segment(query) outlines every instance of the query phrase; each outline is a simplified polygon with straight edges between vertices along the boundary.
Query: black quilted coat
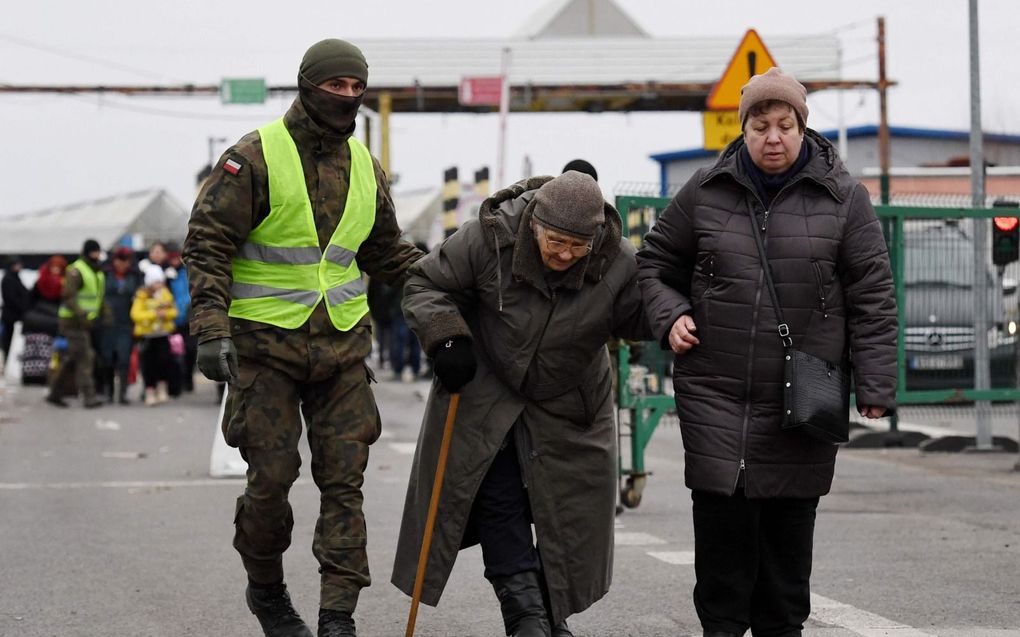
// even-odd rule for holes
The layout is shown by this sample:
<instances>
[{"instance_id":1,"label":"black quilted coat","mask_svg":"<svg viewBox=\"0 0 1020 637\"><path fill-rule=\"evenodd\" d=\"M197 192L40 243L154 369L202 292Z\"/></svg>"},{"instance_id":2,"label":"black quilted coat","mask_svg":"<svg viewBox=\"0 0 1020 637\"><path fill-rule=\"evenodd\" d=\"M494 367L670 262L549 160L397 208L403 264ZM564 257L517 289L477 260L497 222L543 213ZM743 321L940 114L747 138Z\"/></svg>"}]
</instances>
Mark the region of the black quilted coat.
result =
<instances>
[{"instance_id":1,"label":"black quilted coat","mask_svg":"<svg viewBox=\"0 0 1020 637\"><path fill-rule=\"evenodd\" d=\"M752 218L762 227L780 301L796 347L832 362L849 355L853 363L857 404L894 408L896 381L896 309L893 284L885 240L865 188L849 175L830 142L808 129L804 140L811 152L810 162L783 187L766 210L738 158L743 139L732 142L713 167L698 171L663 212L638 254L639 280L647 313L662 347L668 347L668 331L681 314L693 316L701 343L674 361L674 385L685 450L687 487L727 495L734 493L743 465L746 497L816 497L829 492L837 448L781 429L783 347L750 226Z\"/></svg>"}]
</instances>

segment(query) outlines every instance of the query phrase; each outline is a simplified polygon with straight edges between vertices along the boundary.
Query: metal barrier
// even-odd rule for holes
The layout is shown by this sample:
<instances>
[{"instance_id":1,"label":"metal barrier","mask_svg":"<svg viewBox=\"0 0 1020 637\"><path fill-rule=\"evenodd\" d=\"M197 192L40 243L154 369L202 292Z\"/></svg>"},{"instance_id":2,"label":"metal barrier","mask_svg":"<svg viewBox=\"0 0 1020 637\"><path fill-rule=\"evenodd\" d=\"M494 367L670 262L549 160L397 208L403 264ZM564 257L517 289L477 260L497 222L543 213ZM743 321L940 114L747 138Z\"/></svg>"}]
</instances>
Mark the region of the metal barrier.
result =
<instances>
[{"instance_id":1,"label":"metal barrier","mask_svg":"<svg viewBox=\"0 0 1020 637\"><path fill-rule=\"evenodd\" d=\"M993 267L986 240L975 241L975 230L987 233L990 218L1020 214L1020 211L995 208L904 206L875 206L886 235L896 288L899 331L897 354L899 382L897 401L901 407L915 405L931 407L976 402L981 419L980 407L994 401L1016 410L1020 398L1018 333L1020 329L1020 270L1015 262L1005 267ZM651 343L645 345L621 344L618 353L618 404L620 415L620 492L622 505L633 508L639 505L649 472L644 461L645 450L663 417L676 417L671 382L672 354ZM620 196L615 200L623 221L625 233L636 246L671 199L659 197ZM987 301L978 302L983 286ZM890 421L890 430L896 432L897 420ZM975 378L984 373L986 377L976 386Z\"/></svg>"},{"instance_id":2,"label":"metal barrier","mask_svg":"<svg viewBox=\"0 0 1020 637\"><path fill-rule=\"evenodd\" d=\"M664 351L654 343L644 345L623 343L618 350L618 383L617 400L620 416L619 432L620 438L619 450L620 500L625 507L634 508L640 504L648 474L644 460L644 452L656 428L666 414L675 414L675 405L672 394L671 375L672 353ZM622 218L624 233L636 247L640 247L643 237L670 200L662 197L632 196L619 196L615 202ZM626 464L624 439L629 440Z\"/></svg>"}]
</instances>

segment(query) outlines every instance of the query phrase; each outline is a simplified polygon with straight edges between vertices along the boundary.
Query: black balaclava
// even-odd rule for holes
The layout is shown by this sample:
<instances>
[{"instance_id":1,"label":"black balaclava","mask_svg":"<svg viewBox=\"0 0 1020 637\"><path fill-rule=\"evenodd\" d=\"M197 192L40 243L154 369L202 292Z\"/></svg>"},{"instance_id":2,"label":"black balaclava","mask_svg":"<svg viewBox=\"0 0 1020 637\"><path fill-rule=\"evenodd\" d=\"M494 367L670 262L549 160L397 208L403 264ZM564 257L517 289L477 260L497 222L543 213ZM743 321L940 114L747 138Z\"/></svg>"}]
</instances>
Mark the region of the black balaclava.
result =
<instances>
[{"instance_id":1,"label":"black balaclava","mask_svg":"<svg viewBox=\"0 0 1020 637\"><path fill-rule=\"evenodd\" d=\"M363 95L355 97L337 95L318 87L303 76L299 76L299 93L301 101L309 115L317 124L337 134L350 133L363 99Z\"/></svg>"},{"instance_id":2,"label":"black balaclava","mask_svg":"<svg viewBox=\"0 0 1020 637\"><path fill-rule=\"evenodd\" d=\"M101 258L101 247L97 240L89 238L84 242L81 254L84 259L95 269L100 265L100 258L93 259L90 255L94 253L100 253Z\"/></svg>"},{"instance_id":3,"label":"black balaclava","mask_svg":"<svg viewBox=\"0 0 1020 637\"><path fill-rule=\"evenodd\" d=\"M338 39L325 39L311 46L304 55L299 69L298 82L300 99L311 118L320 125L337 134L350 133L364 96L353 97L336 95L318 87L322 82L339 77L351 77L368 84L368 65L361 50L351 43Z\"/></svg>"}]
</instances>

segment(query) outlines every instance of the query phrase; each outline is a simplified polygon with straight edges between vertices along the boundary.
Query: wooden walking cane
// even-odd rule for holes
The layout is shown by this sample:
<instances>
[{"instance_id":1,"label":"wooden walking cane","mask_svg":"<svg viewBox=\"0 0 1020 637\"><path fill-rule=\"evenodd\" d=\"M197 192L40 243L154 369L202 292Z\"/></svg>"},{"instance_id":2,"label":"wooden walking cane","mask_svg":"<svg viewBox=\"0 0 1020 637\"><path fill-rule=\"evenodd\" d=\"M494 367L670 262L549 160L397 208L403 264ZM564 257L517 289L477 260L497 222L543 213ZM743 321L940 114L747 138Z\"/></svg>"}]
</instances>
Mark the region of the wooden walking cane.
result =
<instances>
[{"instance_id":1,"label":"wooden walking cane","mask_svg":"<svg viewBox=\"0 0 1020 637\"><path fill-rule=\"evenodd\" d=\"M451 397L443 433L429 507L427 515L426 524L422 545L419 557L405 637L413 637L417 613L421 595L430 547L432 539L438 508L439 501L455 419L460 397L460 393L453 393Z\"/></svg>"}]
</instances>

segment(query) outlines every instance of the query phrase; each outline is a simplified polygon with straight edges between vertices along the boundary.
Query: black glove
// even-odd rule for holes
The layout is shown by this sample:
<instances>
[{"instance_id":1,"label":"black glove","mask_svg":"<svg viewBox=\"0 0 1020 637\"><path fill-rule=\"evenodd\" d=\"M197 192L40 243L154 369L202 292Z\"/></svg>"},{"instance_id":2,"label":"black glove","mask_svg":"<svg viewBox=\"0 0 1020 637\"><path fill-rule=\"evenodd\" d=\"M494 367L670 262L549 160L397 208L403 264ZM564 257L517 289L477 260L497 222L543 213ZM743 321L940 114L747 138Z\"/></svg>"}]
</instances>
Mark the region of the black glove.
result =
<instances>
[{"instance_id":1,"label":"black glove","mask_svg":"<svg viewBox=\"0 0 1020 637\"><path fill-rule=\"evenodd\" d=\"M236 349L230 337L223 337L210 340L199 344L197 352L197 364L201 372L210 380L222 382L231 382L236 381L238 374L238 367Z\"/></svg>"},{"instance_id":2,"label":"black glove","mask_svg":"<svg viewBox=\"0 0 1020 637\"><path fill-rule=\"evenodd\" d=\"M447 341L439 346L433 354L434 363L433 368L434 373L444 388L451 394L458 393L461 388L473 379L476 373L477 365L471 342L469 338L459 337Z\"/></svg>"}]
</instances>

